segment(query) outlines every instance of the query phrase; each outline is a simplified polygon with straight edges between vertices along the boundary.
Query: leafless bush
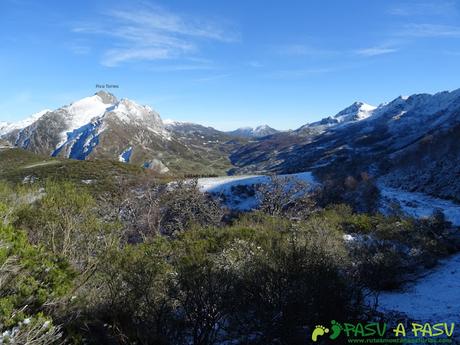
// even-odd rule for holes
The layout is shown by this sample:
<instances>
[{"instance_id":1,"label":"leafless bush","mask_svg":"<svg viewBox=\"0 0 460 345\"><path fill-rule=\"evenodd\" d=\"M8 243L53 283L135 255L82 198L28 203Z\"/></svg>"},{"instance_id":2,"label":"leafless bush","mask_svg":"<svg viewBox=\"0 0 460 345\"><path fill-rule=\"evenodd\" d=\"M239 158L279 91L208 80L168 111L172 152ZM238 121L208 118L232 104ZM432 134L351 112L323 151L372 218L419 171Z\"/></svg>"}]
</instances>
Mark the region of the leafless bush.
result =
<instances>
[{"instance_id":1,"label":"leafless bush","mask_svg":"<svg viewBox=\"0 0 460 345\"><path fill-rule=\"evenodd\" d=\"M49 321L41 317L36 318L29 318L21 322L16 326L9 330L5 330L0 336L0 343L24 345L40 345L63 344L62 339L62 333L59 327L55 326Z\"/></svg>"},{"instance_id":2,"label":"leafless bush","mask_svg":"<svg viewBox=\"0 0 460 345\"><path fill-rule=\"evenodd\" d=\"M141 187L126 192L119 209L119 217L127 229L127 233L126 234L129 242L140 242L159 233L160 231L160 221L161 217L160 212L160 197L164 189L165 188L156 183L147 183Z\"/></svg>"},{"instance_id":3,"label":"leafless bush","mask_svg":"<svg viewBox=\"0 0 460 345\"><path fill-rule=\"evenodd\" d=\"M162 234L171 235L184 231L193 224L198 224L202 226L215 226L219 225L222 219L224 212L220 205L208 195L200 192L197 185L198 181L196 179L192 180L184 180L176 182L165 191L160 198L161 212L160 226Z\"/></svg>"},{"instance_id":4,"label":"leafless bush","mask_svg":"<svg viewBox=\"0 0 460 345\"><path fill-rule=\"evenodd\" d=\"M304 219L315 209L315 203L311 196L311 189L309 184L296 178L288 177L281 177L274 175L272 175L269 182L265 184L261 184L257 189L257 197L260 203L260 211L272 216L284 216L290 218L297 218Z\"/></svg>"}]
</instances>

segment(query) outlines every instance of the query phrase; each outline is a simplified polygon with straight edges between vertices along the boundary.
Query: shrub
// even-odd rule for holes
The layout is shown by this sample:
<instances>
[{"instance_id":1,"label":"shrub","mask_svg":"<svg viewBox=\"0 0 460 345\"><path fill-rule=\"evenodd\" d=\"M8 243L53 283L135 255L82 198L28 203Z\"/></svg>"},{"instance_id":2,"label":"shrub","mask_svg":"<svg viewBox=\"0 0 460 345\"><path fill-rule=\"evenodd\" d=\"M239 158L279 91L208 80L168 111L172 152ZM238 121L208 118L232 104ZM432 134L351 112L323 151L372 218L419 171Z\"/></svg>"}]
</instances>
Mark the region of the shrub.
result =
<instances>
[{"instance_id":1,"label":"shrub","mask_svg":"<svg viewBox=\"0 0 460 345\"><path fill-rule=\"evenodd\" d=\"M45 252L42 248L30 245L24 232L16 230L10 226L0 226L0 331L3 335L2 341L6 343L25 344L22 340L27 339L35 344L50 344L60 338L61 334L58 328L52 325L52 320L43 314L50 311L50 307L65 295L71 288L75 274L66 261L61 258Z\"/></svg>"},{"instance_id":2,"label":"shrub","mask_svg":"<svg viewBox=\"0 0 460 345\"><path fill-rule=\"evenodd\" d=\"M209 196L199 191L197 185L197 179L190 181L178 181L163 193L160 198L161 215L160 226L162 233L170 236L175 235L186 230L194 224L205 226L215 226L220 224L224 213L220 205Z\"/></svg>"},{"instance_id":3,"label":"shrub","mask_svg":"<svg viewBox=\"0 0 460 345\"><path fill-rule=\"evenodd\" d=\"M160 237L158 237L148 244L130 245L121 250L112 250L107 253L99 266L96 285L92 286L99 291L90 302L90 306L97 306L96 310L89 307L88 313L94 314L104 322L112 326L109 331L112 337L127 337L132 341L142 344L167 344L173 339L178 339L178 334L174 333L174 325L176 317L174 313L175 304L169 292L175 281L175 271L167 259L171 254L170 242ZM84 300L88 301L88 294Z\"/></svg>"},{"instance_id":4,"label":"shrub","mask_svg":"<svg viewBox=\"0 0 460 345\"><path fill-rule=\"evenodd\" d=\"M305 182L295 178L280 177L273 174L270 178L269 183L259 185L257 189L257 197L260 203L259 210L271 216L282 216L292 218L304 219L310 215L315 208L315 203L311 197L310 192L310 186Z\"/></svg>"},{"instance_id":5,"label":"shrub","mask_svg":"<svg viewBox=\"0 0 460 345\"><path fill-rule=\"evenodd\" d=\"M33 243L39 243L43 245L54 254L64 256L77 267L82 270L90 266L96 257L98 252L117 243L119 239L119 226L114 223L106 223L100 220L97 213L96 203L90 194L79 189L71 183L65 182L60 183L48 181L45 187L45 195L35 203L21 210L16 221L16 226L26 228Z\"/></svg>"},{"instance_id":6,"label":"shrub","mask_svg":"<svg viewBox=\"0 0 460 345\"><path fill-rule=\"evenodd\" d=\"M182 344L188 341L197 345L208 345L237 340L244 344L275 343L297 344L296 335L303 334L303 327L334 318L352 317L357 310L356 300L359 292L354 285L347 282L348 262L340 228L335 224L315 216L304 222L294 223L257 212L228 227L193 227L173 237L157 237L145 243L110 251L101 262L91 282L93 293L85 293L82 302L92 307L86 309L85 317L92 336L86 336L96 343L129 341L141 344Z\"/></svg>"}]
</instances>

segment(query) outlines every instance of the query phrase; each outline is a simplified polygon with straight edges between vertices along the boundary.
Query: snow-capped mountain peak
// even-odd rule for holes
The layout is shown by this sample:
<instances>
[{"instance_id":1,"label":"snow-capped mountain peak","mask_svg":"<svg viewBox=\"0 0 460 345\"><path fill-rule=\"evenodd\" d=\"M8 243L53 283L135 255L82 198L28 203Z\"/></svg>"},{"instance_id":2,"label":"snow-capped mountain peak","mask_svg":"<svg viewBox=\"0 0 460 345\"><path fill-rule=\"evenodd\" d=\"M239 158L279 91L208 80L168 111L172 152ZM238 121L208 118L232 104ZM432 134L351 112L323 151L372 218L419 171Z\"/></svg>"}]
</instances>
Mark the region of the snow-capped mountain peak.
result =
<instances>
[{"instance_id":1,"label":"snow-capped mountain peak","mask_svg":"<svg viewBox=\"0 0 460 345\"><path fill-rule=\"evenodd\" d=\"M67 119L68 121L68 132L81 127L91 122L95 118L102 116L105 112L115 105L111 103L106 103L108 99L104 99L101 95L95 94L95 95L81 99L75 102L70 105L62 108L67 111L69 115Z\"/></svg>"},{"instance_id":2,"label":"snow-capped mountain peak","mask_svg":"<svg viewBox=\"0 0 460 345\"><path fill-rule=\"evenodd\" d=\"M363 102L354 102L352 105L346 108L333 117L340 123L352 121L359 121L367 118L372 115L374 111L377 107L368 104Z\"/></svg>"},{"instance_id":3,"label":"snow-capped mountain peak","mask_svg":"<svg viewBox=\"0 0 460 345\"><path fill-rule=\"evenodd\" d=\"M20 130L29 126L35 122L39 119L44 115L51 111L50 109L46 109L41 111L31 115L31 116L23 120L13 123L4 122L0 122L0 136L13 131L16 130Z\"/></svg>"},{"instance_id":4,"label":"snow-capped mountain peak","mask_svg":"<svg viewBox=\"0 0 460 345\"><path fill-rule=\"evenodd\" d=\"M163 124L159 114L153 111L151 107L147 106L140 105L128 99L123 99L115 105L112 111L121 120L127 123L142 121L152 122L151 124L161 125Z\"/></svg>"},{"instance_id":5,"label":"snow-capped mountain peak","mask_svg":"<svg viewBox=\"0 0 460 345\"><path fill-rule=\"evenodd\" d=\"M254 128L252 127L242 127L235 130L227 133L231 135L236 136L248 138L255 138L262 137L277 133L278 131L274 129L267 125L261 125Z\"/></svg>"}]
</instances>

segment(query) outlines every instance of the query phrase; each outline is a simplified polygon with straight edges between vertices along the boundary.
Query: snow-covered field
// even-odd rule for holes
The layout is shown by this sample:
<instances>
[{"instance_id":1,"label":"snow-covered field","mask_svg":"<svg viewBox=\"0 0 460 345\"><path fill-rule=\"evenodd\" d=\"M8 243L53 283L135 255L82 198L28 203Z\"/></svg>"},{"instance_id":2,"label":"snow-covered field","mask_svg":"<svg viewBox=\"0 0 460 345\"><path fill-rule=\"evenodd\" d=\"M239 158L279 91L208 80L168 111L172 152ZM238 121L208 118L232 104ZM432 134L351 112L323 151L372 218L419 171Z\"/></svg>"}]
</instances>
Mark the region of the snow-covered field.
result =
<instances>
[{"instance_id":1,"label":"snow-covered field","mask_svg":"<svg viewBox=\"0 0 460 345\"><path fill-rule=\"evenodd\" d=\"M450 258L440 262L440 265L431 270L422 278L416 282L405 287L403 291L382 293L379 298L379 309L382 311L396 311L403 312L413 319L425 322L453 322L460 323L460 254L456 254Z\"/></svg>"},{"instance_id":2,"label":"snow-covered field","mask_svg":"<svg viewBox=\"0 0 460 345\"><path fill-rule=\"evenodd\" d=\"M270 182L270 177L265 175L244 175L240 176L227 176L208 178L202 178L198 179L198 186L200 191L222 196L225 197L227 206L231 208L243 211L252 209L256 207L258 202L255 196L243 195L234 193L234 187L243 186L251 186L261 184L266 184ZM277 176L282 180L284 179L288 182L292 179L304 182L310 185L316 184L315 180L311 172L303 172L303 173L280 175Z\"/></svg>"},{"instance_id":3,"label":"snow-covered field","mask_svg":"<svg viewBox=\"0 0 460 345\"><path fill-rule=\"evenodd\" d=\"M378 184L382 196L383 212L393 203L400 204L402 211L411 216L418 218L423 218L428 217L433 214L436 209L442 210L448 221L452 222L453 225L460 226L460 205L450 201L436 198L422 193L404 191L386 186L382 184Z\"/></svg>"},{"instance_id":4,"label":"snow-covered field","mask_svg":"<svg viewBox=\"0 0 460 345\"><path fill-rule=\"evenodd\" d=\"M396 311L404 313L409 317L421 322L451 322L460 323L460 253L441 261L438 266L430 270L422 277L415 282L404 287L399 291L382 293L379 298L379 309L384 312ZM447 220L456 226L460 226L460 205L447 200L439 199L422 193L402 191L379 184L382 197L383 212L393 203L399 204L403 212L417 218L429 217L437 209L443 211Z\"/></svg>"}]
</instances>

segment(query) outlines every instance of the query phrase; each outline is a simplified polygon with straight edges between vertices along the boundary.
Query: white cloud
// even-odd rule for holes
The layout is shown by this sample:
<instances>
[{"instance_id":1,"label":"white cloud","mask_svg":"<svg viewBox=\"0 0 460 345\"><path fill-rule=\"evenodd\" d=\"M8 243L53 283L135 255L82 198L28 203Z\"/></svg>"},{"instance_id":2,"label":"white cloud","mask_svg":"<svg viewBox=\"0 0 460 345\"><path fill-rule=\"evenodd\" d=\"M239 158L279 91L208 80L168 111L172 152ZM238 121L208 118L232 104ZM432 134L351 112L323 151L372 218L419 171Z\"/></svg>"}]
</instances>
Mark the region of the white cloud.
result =
<instances>
[{"instance_id":1,"label":"white cloud","mask_svg":"<svg viewBox=\"0 0 460 345\"><path fill-rule=\"evenodd\" d=\"M375 46L377 47L372 47L360 49L356 50L355 53L362 56L369 57L377 56L396 52L399 49L387 47L383 47Z\"/></svg>"},{"instance_id":2,"label":"white cloud","mask_svg":"<svg viewBox=\"0 0 460 345\"><path fill-rule=\"evenodd\" d=\"M438 0L434 1L424 1L417 3L413 2L402 2L396 6L389 9L388 13L392 15L409 17L410 16L450 16L457 13L457 6L455 2L450 0Z\"/></svg>"},{"instance_id":3,"label":"white cloud","mask_svg":"<svg viewBox=\"0 0 460 345\"><path fill-rule=\"evenodd\" d=\"M81 34L88 34L109 37L110 48L106 50L103 56L102 64L111 67L116 66L124 62L138 60L160 60L183 57L199 51L199 46L202 41L209 40L223 42L235 42L239 36L230 30L225 30L220 26L208 21L202 20L192 17L173 13L161 7L144 4L140 7L128 9L117 9L108 11L98 22L81 24L73 28L73 32Z\"/></svg>"},{"instance_id":4,"label":"white cloud","mask_svg":"<svg viewBox=\"0 0 460 345\"><path fill-rule=\"evenodd\" d=\"M130 48L122 49L112 49L107 51L104 55L103 65L109 67L113 67L118 65L123 62L127 61L138 60L157 60L170 58L172 54L171 50L166 48L157 47L145 48L141 47L137 47L134 49Z\"/></svg>"},{"instance_id":5,"label":"white cloud","mask_svg":"<svg viewBox=\"0 0 460 345\"><path fill-rule=\"evenodd\" d=\"M420 24L412 23L410 24L406 24L403 28L398 34L399 36L410 37L418 37L422 38L429 37L460 37L460 27L456 26L445 25L437 24Z\"/></svg>"}]
</instances>

